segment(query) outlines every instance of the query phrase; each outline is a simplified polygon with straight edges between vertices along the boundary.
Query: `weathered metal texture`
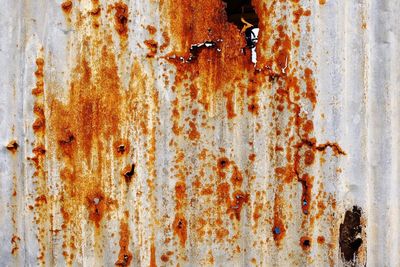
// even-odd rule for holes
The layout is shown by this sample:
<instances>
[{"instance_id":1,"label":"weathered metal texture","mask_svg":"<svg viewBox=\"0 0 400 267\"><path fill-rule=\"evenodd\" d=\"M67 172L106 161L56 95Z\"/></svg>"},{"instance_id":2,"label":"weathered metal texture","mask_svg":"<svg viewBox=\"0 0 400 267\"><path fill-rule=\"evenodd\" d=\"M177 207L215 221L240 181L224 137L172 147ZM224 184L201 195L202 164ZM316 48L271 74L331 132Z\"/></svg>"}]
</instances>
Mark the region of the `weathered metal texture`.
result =
<instances>
[{"instance_id":1,"label":"weathered metal texture","mask_svg":"<svg viewBox=\"0 0 400 267\"><path fill-rule=\"evenodd\" d=\"M399 61L399 1L279 0L252 0L259 22L256 66L252 62L243 35L234 24L228 23L223 2L190 0L128 1L83 0L57 1L2 0L0 12L0 65L2 69L0 99L1 144L0 261L1 266L110 266L114 265L129 266L336 266L341 265L400 266L399 229L399 136L399 73L396 68Z\"/></svg>"}]
</instances>

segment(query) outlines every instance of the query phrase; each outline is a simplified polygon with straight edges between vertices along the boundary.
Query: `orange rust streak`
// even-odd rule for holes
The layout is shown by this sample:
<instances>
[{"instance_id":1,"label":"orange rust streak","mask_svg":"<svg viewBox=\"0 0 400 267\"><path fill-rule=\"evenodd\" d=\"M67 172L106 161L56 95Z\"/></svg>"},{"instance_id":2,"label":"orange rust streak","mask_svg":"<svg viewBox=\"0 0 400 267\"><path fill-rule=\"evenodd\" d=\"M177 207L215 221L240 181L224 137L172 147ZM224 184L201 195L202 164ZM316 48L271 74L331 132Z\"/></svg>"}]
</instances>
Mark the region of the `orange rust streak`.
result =
<instances>
[{"instance_id":1,"label":"orange rust streak","mask_svg":"<svg viewBox=\"0 0 400 267\"><path fill-rule=\"evenodd\" d=\"M132 259L133 253L129 250L130 236L129 226L127 222L121 221L120 226L120 238L119 243L120 249L118 257L118 259L115 264L117 266L130 266Z\"/></svg>"}]
</instances>

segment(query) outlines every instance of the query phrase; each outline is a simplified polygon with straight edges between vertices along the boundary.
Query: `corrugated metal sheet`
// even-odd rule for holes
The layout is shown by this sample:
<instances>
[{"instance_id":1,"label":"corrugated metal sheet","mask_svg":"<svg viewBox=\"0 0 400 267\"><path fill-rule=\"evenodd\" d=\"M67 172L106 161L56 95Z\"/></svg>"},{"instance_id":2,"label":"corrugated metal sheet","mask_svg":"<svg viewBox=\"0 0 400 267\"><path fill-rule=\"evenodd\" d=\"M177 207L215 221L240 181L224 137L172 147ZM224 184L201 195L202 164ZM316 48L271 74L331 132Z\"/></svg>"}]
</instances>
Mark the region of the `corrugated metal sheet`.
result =
<instances>
[{"instance_id":1,"label":"corrugated metal sheet","mask_svg":"<svg viewBox=\"0 0 400 267\"><path fill-rule=\"evenodd\" d=\"M223 1L161 0L157 1L55 0L1 0L0 19L0 85L1 160L0 225L0 265L5 266L113 266L343 266L400 266L399 195L399 70L399 20L400 4L399 0L357 1L322 0L252 0L258 20L257 65L253 64L243 34L227 17Z\"/></svg>"}]
</instances>

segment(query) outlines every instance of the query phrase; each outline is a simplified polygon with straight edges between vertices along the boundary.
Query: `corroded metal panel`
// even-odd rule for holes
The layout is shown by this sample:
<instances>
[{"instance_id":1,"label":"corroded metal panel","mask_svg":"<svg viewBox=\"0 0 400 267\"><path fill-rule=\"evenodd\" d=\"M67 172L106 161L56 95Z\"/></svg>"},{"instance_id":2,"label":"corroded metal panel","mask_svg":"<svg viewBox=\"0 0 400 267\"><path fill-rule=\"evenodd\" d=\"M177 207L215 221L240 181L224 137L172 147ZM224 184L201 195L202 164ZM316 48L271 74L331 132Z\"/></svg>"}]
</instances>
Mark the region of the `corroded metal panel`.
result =
<instances>
[{"instance_id":1,"label":"corroded metal panel","mask_svg":"<svg viewBox=\"0 0 400 267\"><path fill-rule=\"evenodd\" d=\"M398 145L399 90L397 85L400 79L396 64L399 60L399 1L279 0L229 1L157 0L75 0L71 1L47 0L0 0L0 64L2 68L0 98L1 148L0 237L0 265L5 266L305 266L396 266L400 264ZM246 35L253 26L258 32L257 43L251 43Z\"/></svg>"}]
</instances>

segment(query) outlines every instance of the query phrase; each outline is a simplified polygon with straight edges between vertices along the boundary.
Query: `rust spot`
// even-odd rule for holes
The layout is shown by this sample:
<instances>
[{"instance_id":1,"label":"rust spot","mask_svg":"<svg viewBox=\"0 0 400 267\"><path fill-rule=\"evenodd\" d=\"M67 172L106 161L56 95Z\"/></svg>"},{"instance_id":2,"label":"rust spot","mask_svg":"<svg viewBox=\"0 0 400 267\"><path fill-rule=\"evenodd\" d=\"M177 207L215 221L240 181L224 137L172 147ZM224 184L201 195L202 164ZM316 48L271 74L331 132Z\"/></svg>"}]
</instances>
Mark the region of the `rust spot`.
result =
<instances>
[{"instance_id":1,"label":"rust spot","mask_svg":"<svg viewBox=\"0 0 400 267\"><path fill-rule=\"evenodd\" d=\"M355 266L355 260L358 254L360 248L363 242L361 236L362 230L361 219L361 215L362 211L360 207L356 206L352 206L354 207L350 210L346 211L343 223L340 225L339 244L342 256L345 261L351 264L351 266Z\"/></svg>"},{"instance_id":2,"label":"rust spot","mask_svg":"<svg viewBox=\"0 0 400 267\"><path fill-rule=\"evenodd\" d=\"M315 107L317 100L317 94L315 90L315 82L312 76L313 73L311 69L307 68L306 68L304 72L304 78L306 82L306 96L310 101L312 103L313 107Z\"/></svg>"},{"instance_id":3,"label":"rust spot","mask_svg":"<svg viewBox=\"0 0 400 267\"><path fill-rule=\"evenodd\" d=\"M236 166L234 166L232 174L231 179L232 184L239 187L241 186L243 181L243 177L238 167Z\"/></svg>"},{"instance_id":4,"label":"rust spot","mask_svg":"<svg viewBox=\"0 0 400 267\"><path fill-rule=\"evenodd\" d=\"M66 1L62 3L61 6L62 10L66 13L69 13L72 9L73 5L72 1Z\"/></svg>"},{"instance_id":5,"label":"rust spot","mask_svg":"<svg viewBox=\"0 0 400 267\"><path fill-rule=\"evenodd\" d=\"M240 220L241 210L244 204L249 202L249 194L245 193L244 193L241 191L237 191L233 193L233 199L230 206L228 210L228 213L233 213L233 214L237 220Z\"/></svg>"},{"instance_id":6,"label":"rust spot","mask_svg":"<svg viewBox=\"0 0 400 267\"><path fill-rule=\"evenodd\" d=\"M129 249L130 233L129 229L129 225L125 222L122 221L120 224L120 238L119 243L120 249L118 257L118 259L115 263L116 266L121 266L125 267L126 266L130 266L132 259L132 253Z\"/></svg>"},{"instance_id":7,"label":"rust spot","mask_svg":"<svg viewBox=\"0 0 400 267\"><path fill-rule=\"evenodd\" d=\"M149 24L146 28L148 32L152 35L154 35L157 31L157 30L154 26L150 25Z\"/></svg>"},{"instance_id":8,"label":"rust spot","mask_svg":"<svg viewBox=\"0 0 400 267\"><path fill-rule=\"evenodd\" d=\"M188 135L190 140L198 140L200 137L200 133L198 131L195 123L191 121L189 121L189 125L190 129L189 128Z\"/></svg>"},{"instance_id":9,"label":"rust spot","mask_svg":"<svg viewBox=\"0 0 400 267\"><path fill-rule=\"evenodd\" d=\"M185 182L182 182L180 181L176 183L175 188L175 194L178 201L181 201L185 199L186 197L186 186Z\"/></svg>"},{"instance_id":10,"label":"rust spot","mask_svg":"<svg viewBox=\"0 0 400 267\"><path fill-rule=\"evenodd\" d=\"M230 163L229 159L225 157L221 157L223 158L218 159L217 167L222 170L223 169L227 168L228 166L229 168Z\"/></svg>"},{"instance_id":11,"label":"rust spot","mask_svg":"<svg viewBox=\"0 0 400 267\"><path fill-rule=\"evenodd\" d=\"M185 218L182 214L176 214L175 221L174 219L173 226L174 232L178 237L180 241L180 245L183 247L185 247L186 242L187 238L187 222Z\"/></svg>"},{"instance_id":12,"label":"rust spot","mask_svg":"<svg viewBox=\"0 0 400 267\"><path fill-rule=\"evenodd\" d=\"M304 251L309 251L311 247L311 238L306 236L302 236L304 237L301 237L300 241L300 245Z\"/></svg>"},{"instance_id":13,"label":"rust spot","mask_svg":"<svg viewBox=\"0 0 400 267\"><path fill-rule=\"evenodd\" d=\"M104 216L105 212L107 212L109 209L108 205L111 203L109 201L101 191L97 191L97 192L90 193L90 194L86 196L87 201L86 205L89 213L89 220L93 222L94 223L96 227L101 227L100 226L101 221Z\"/></svg>"},{"instance_id":14,"label":"rust spot","mask_svg":"<svg viewBox=\"0 0 400 267\"><path fill-rule=\"evenodd\" d=\"M283 224L282 220L281 220L278 218L277 218L274 220L275 222L272 229L272 233L275 241L277 241L279 244L280 239L281 241L285 235L286 228L285 227Z\"/></svg>"},{"instance_id":15,"label":"rust spot","mask_svg":"<svg viewBox=\"0 0 400 267\"><path fill-rule=\"evenodd\" d=\"M18 244L21 239L19 239L21 238L15 235L13 235L11 239L12 248L11 249L11 253L12 255L16 255L18 250L19 250L19 246Z\"/></svg>"},{"instance_id":16,"label":"rust spot","mask_svg":"<svg viewBox=\"0 0 400 267\"><path fill-rule=\"evenodd\" d=\"M322 5L326 4L326 0L319 0L319 4Z\"/></svg>"},{"instance_id":17,"label":"rust spot","mask_svg":"<svg viewBox=\"0 0 400 267\"><path fill-rule=\"evenodd\" d=\"M307 165L311 165L313 164L315 159L315 155L313 151L311 150L307 150L305 153L304 158L305 156L304 163Z\"/></svg>"},{"instance_id":18,"label":"rust spot","mask_svg":"<svg viewBox=\"0 0 400 267\"><path fill-rule=\"evenodd\" d=\"M125 3L121 2L118 2L113 5L113 7L115 10L115 17L114 15L115 21L115 28L118 33L121 37L127 37L128 35L128 20L129 14L128 7Z\"/></svg>"},{"instance_id":19,"label":"rust spot","mask_svg":"<svg viewBox=\"0 0 400 267\"><path fill-rule=\"evenodd\" d=\"M165 254L164 253L161 257L161 260L164 262L168 262L169 260L169 256Z\"/></svg>"},{"instance_id":20,"label":"rust spot","mask_svg":"<svg viewBox=\"0 0 400 267\"><path fill-rule=\"evenodd\" d=\"M160 51L164 51L169 45L170 43L170 39L167 33L165 32L164 31L162 35L164 39L164 43L160 46Z\"/></svg>"},{"instance_id":21,"label":"rust spot","mask_svg":"<svg viewBox=\"0 0 400 267\"><path fill-rule=\"evenodd\" d=\"M122 174L122 175L125 179L126 184L130 184L131 180L132 182L132 177L134 176L135 172L135 164L131 164L131 165L126 166L123 170L121 174Z\"/></svg>"},{"instance_id":22,"label":"rust spot","mask_svg":"<svg viewBox=\"0 0 400 267\"><path fill-rule=\"evenodd\" d=\"M16 140L11 140L13 141L10 141L6 147L8 150L14 153L17 151L19 146Z\"/></svg>"},{"instance_id":23,"label":"rust spot","mask_svg":"<svg viewBox=\"0 0 400 267\"><path fill-rule=\"evenodd\" d=\"M158 46L158 42L155 41L151 39L152 40L146 40L145 39L144 44L148 47L149 51L146 56L149 58L153 58L157 54Z\"/></svg>"},{"instance_id":24,"label":"rust spot","mask_svg":"<svg viewBox=\"0 0 400 267\"><path fill-rule=\"evenodd\" d=\"M323 236L318 236L317 239L318 244L324 244L325 242L325 237Z\"/></svg>"},{"instance_id":25,"label":"rust spot","mask_svg":"<svg viewBox=\"0 0 400 267\"><path fill-rule=\"evenodd\" d=\"M122 156L128 153L129 153L130 149L130 142L127 140L121 140L114 142L113 148L114 146L115 155L118 157Z\"/></svg>"},{"instance_id":26,"label":"rust spot","mask_svg":"<svg viewBox=\"0 0 400 267\"><path fill-rule=\"evenodd\" d=\"M253 162L255 161L256 156L257 155L253 153L249 155L249 160Z\"/></svg>"}]
</instances>

